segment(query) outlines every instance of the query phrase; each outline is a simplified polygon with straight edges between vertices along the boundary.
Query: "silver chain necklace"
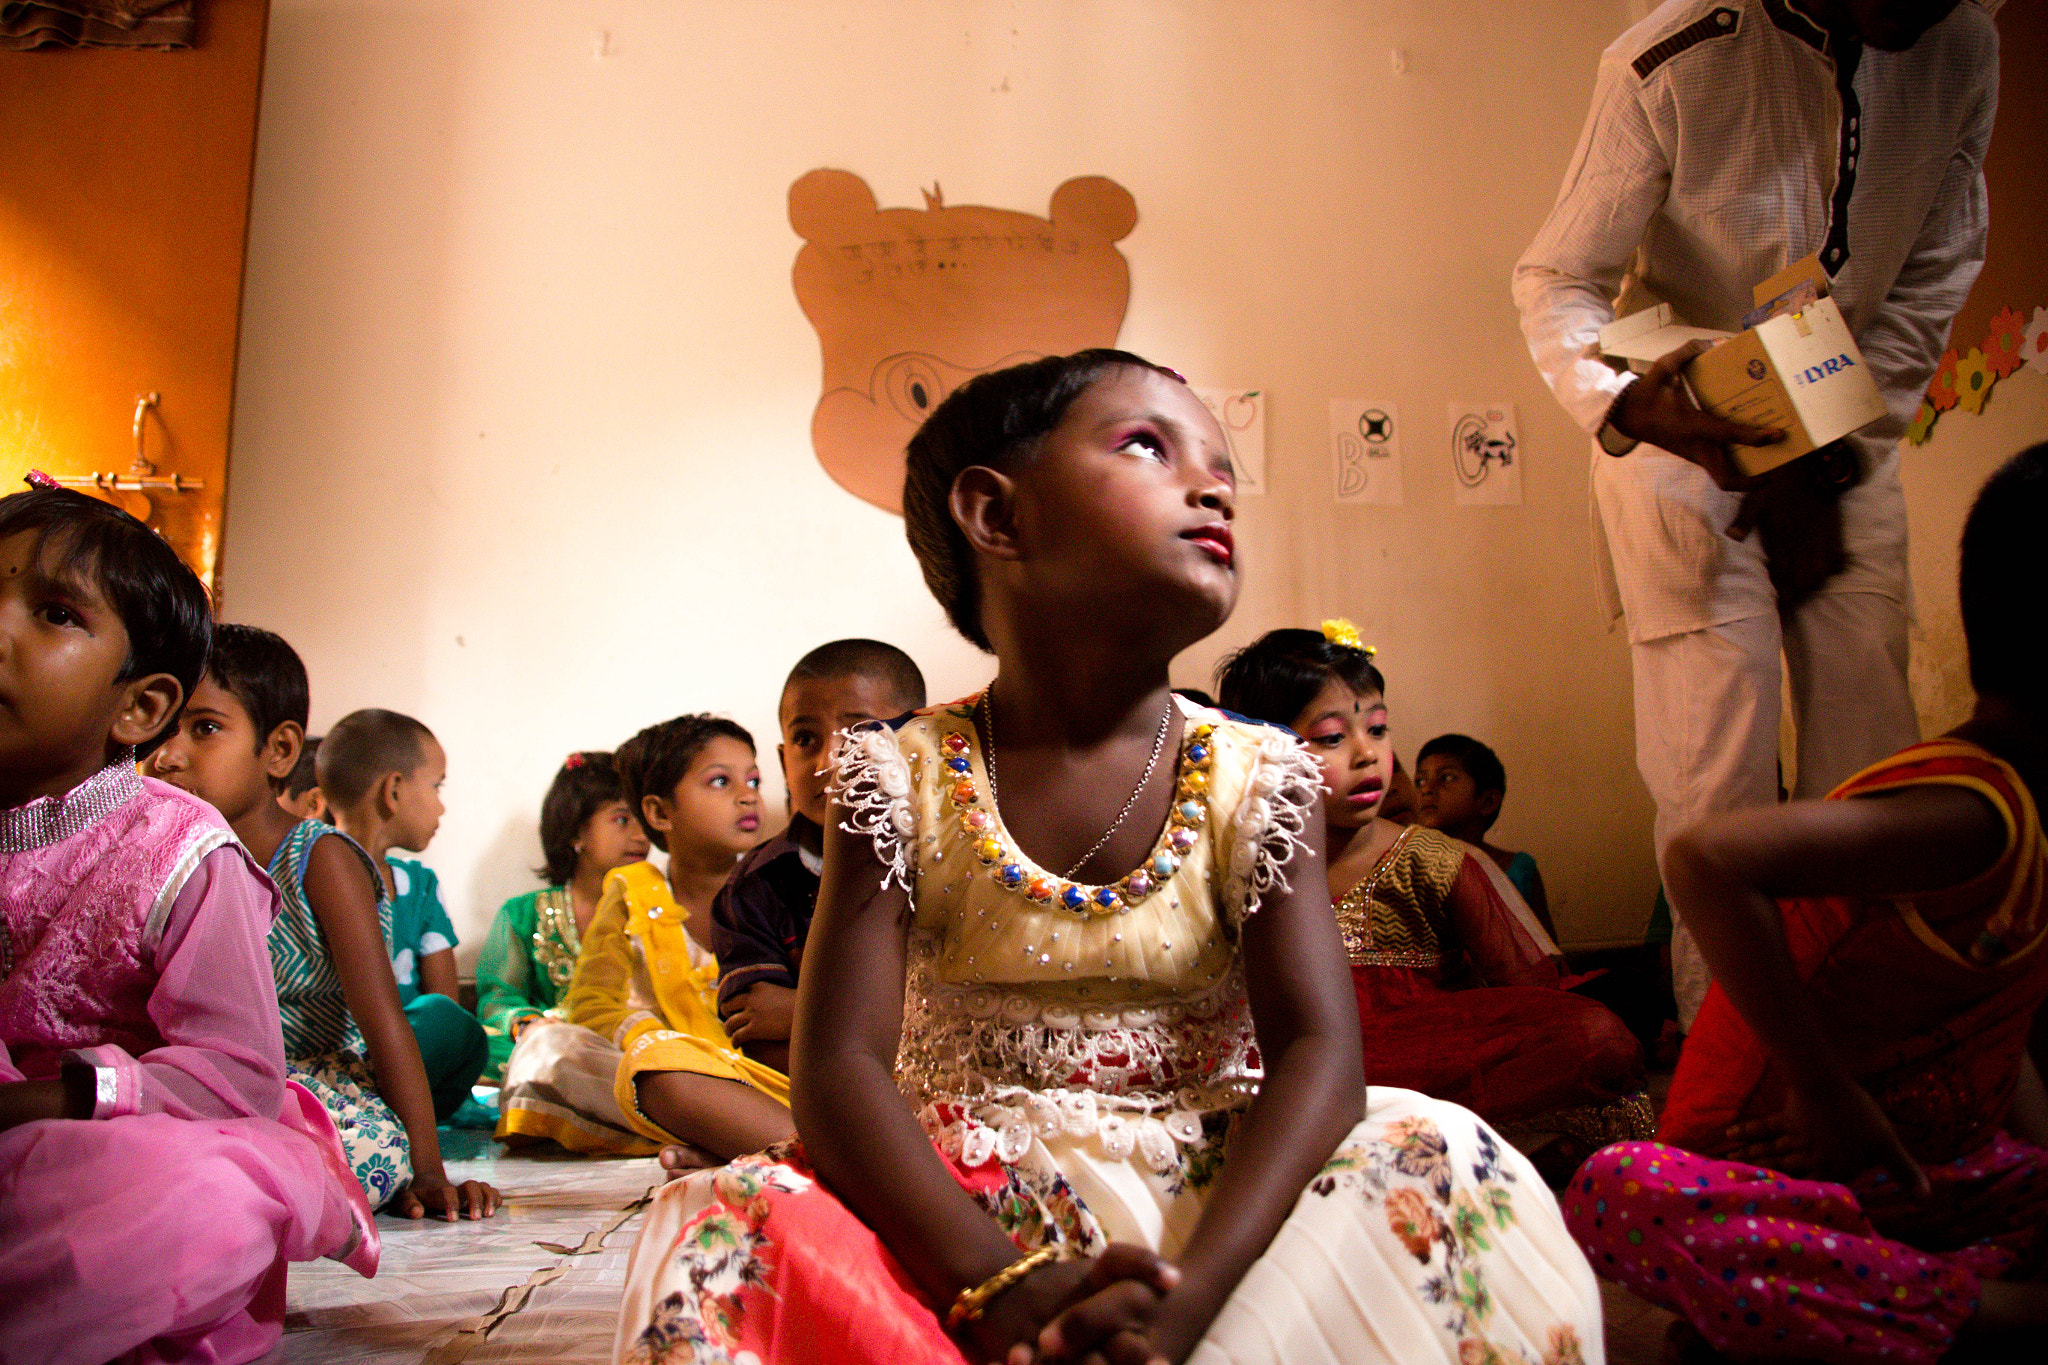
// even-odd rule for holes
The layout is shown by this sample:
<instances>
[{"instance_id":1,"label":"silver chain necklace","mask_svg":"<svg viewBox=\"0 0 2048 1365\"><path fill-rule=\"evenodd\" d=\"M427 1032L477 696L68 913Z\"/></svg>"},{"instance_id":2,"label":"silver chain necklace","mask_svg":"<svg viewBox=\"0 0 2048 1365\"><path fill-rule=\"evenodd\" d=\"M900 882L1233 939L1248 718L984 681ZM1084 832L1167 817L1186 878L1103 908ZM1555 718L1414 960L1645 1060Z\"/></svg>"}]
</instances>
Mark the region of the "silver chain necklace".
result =
<instances>
[{"instance_id":1,"label":"silver chain necklace","mask_svg":"<svg viewBox=\"0 0 2048 1365\"><path fill-rule=\"evenodd\" d=\"M1099 839L1068 869L1059 876L1068 881L1103 847L1126 820L1154 774L1175 707L1170 694L1142 776L1121 810ZM985 762L989 780L991 800L999 811L1000 799L996 768L995 741L991 683L984 691L982 709L986 727Z\"/></svg>"}]
</instances>

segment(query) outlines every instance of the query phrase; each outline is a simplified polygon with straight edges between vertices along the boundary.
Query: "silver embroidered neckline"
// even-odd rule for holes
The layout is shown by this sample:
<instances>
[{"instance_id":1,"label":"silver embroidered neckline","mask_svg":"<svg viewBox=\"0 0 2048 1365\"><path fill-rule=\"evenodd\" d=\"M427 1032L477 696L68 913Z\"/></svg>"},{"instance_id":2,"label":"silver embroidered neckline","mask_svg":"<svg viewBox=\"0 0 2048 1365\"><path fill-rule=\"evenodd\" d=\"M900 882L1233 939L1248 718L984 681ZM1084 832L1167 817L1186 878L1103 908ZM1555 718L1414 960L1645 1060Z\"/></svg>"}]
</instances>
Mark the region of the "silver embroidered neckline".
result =
<instances>
[{"instance_id":1,"label":"silver embroidered neckline","mask_svg":"<svg viewBox=\"0 0 2048 1365\"><path fill-rule=\"evenodd\" d=\"M124 758L106 766L63 796L47 796L0 812L0 855L18 854L62 842L98 823L142 791L142 784L130 758Z\"/></svg>"}]
</instances>

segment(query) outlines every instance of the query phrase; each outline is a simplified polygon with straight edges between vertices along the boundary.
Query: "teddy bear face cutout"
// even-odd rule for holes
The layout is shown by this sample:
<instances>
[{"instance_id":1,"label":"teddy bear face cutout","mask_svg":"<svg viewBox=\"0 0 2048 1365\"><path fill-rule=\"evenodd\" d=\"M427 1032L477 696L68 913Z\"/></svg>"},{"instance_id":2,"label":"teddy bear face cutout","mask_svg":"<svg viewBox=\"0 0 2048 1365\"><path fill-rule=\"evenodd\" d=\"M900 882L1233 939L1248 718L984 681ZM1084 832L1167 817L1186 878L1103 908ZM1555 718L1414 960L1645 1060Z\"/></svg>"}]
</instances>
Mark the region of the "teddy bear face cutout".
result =
<instances>
[{"instance_id":1,"label":"teddy bear face cutout","mask_svg":"<svg viewBox=\"0 0 2048 1365\"><path fill-rule=\"evenodd\" d=\"M877 507L900 513L905 445L932 409L966 378L1038 357L1115 344L1129 298L1129 266L1116 245L1138 221L1134 200L1124 188L1100 176L1071 179L1054 190L1048 217L973 205L947 206L934 188L922 209L880 209L866 182L850 172L820 168L798 179L789 190L790 221L805 241L793 268L794 293L819 337L822 360L821 396L812 419L813 447L822 466L843 488Z\"/></svg>"}]
</instances>

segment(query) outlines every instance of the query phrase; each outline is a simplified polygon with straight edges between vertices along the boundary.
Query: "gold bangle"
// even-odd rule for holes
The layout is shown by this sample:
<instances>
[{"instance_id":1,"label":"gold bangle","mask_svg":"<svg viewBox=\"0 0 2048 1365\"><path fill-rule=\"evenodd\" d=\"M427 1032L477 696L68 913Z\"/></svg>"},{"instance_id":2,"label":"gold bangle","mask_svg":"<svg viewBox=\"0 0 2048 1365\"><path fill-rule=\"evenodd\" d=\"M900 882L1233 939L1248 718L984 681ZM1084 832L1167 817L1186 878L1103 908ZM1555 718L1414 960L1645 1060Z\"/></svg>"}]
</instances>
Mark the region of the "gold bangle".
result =
<instances>
[{"instance_id":1,"label":"gold bangle","mask_svg":"<svg viewBox=\"0 0 2048 1365\"><path fill-rule=\"evenodd\" d=\"M1045 1246L1014 1261L979 1284L960 1291L948 1313L945 1325L949 1331L956 1329L963 1323L980 1320L989 1302L1037 1269L1059 1258L1055 1247Z\"/></svg>"}]
</instances>

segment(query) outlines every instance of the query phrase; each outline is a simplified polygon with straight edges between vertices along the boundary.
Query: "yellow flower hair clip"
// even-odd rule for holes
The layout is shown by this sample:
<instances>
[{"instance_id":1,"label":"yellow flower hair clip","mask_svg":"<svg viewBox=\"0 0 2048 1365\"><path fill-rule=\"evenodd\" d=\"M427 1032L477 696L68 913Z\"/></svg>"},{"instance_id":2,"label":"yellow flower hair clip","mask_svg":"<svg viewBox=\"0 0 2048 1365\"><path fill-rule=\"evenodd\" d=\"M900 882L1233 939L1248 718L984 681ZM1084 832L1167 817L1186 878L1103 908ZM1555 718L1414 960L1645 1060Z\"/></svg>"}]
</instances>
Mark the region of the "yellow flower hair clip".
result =
<instances>
[{"instance_id":1,"label":"yellow flower hair clip","mask_svg":"<svg viewBox=\"0 0 2048 1365\"><path fill-rule=\"evenodd\" d=\"M1344 647L1361 651L1371 658L1377 653L1373 647L1362 644L1358 628L1347 618L1324 619L1321 623L1321 631L1327 642Z\"/></svg>"}]
</instances>

